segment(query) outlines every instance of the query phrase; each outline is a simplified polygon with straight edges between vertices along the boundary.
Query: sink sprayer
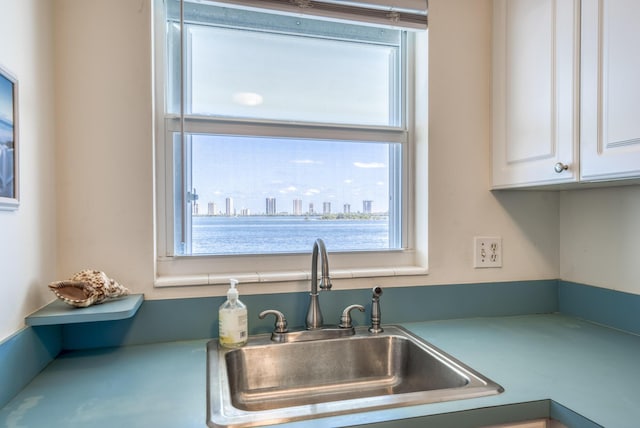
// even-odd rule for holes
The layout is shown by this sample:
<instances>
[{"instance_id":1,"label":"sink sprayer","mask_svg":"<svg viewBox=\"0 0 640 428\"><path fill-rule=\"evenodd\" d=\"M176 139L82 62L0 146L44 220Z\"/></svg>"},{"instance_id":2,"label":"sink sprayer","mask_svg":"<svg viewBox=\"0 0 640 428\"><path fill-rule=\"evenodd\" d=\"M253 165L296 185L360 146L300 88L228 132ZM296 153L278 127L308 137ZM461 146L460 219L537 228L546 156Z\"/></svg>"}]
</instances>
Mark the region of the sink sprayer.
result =
<instances>
[{"instance_id":1,"label":"sink sprayer","mask_svg":"<svg viewBox=\"0 0 640 428\"><path fill-rule=\"evenodd\" d=\"M382 288L378 286L373 288L371 318L371 327L367 330L372 333L380 333L384 331L381 325L381 315L380 304L379 300L382 294Z\"/></svg>"}]
</instances>

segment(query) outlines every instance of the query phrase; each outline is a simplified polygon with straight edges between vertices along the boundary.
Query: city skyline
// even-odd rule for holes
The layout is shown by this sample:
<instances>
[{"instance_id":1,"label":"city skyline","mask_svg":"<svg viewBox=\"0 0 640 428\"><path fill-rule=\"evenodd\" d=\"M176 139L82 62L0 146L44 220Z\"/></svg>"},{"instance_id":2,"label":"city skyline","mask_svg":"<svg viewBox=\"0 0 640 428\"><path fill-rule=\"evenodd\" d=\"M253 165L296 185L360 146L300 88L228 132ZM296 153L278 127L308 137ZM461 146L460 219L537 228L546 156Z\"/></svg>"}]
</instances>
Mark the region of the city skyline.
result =
<instances>
[{"instance_id":1,"label":"city skyline","mask_svg":"<svg viewBox=\"0 0 640 428\"><path fill-rule=\"evenodd\" d=\"M370 200L362 200L362 210L358 210L352 211L350 203L341 204L342 210L336 211L331 202L327 201L322 202L322 212L315 211L315 201L307 202L308 210L303 210L304 202L302 199L295 198L291 200L291 211L285 210L277 210L277 198L273 197L269 197L265 198L265 210L260 212L255 212L246 207L236 207L233 197L225 197L224 204L225 210L217 209L220 205L216 202L212 201L202 204L195 201L192 206L192 214L202 216L202 215L215 216L249 216L290 215L294 216L313 215L346 214L387 214L387 211L377 212L374 209L374 201Z\"/></svg>"},{"instance_id":2,"label":"city skyline","mask_svg":"<svg viewBox=\"0 0 640 428\"><path fill-rule=\"evenodd\" d=\"M351 212L363 212L363 200L375 201L374 211L383 212L389 211L390 154L395 145L388 143L363 143L344 141L332 141L266 138L192 135L192 179L191 186L198 195L199 214L207 214L209 201L220 207L216 212L227 213L226 198L231 198L236 213L245 208L253 215L272 213L295 213L294 200L301 200L299 210L303 213L311 212L320 214L324 212L323 203L331 203L333 213L342 212L344 205L349 204ZM267 210L266 203L267 198L274 198L276 205L272 210Z\"/></svg>"}]
</instances>

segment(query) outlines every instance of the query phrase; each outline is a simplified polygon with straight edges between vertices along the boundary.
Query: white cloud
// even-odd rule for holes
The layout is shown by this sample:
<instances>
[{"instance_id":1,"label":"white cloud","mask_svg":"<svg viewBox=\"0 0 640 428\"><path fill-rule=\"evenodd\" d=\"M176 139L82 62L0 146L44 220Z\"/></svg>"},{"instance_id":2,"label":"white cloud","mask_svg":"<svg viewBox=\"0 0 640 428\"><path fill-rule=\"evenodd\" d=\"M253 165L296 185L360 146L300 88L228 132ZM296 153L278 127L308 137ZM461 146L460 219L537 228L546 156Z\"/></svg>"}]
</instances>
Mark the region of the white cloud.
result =
<instances>
[{"instance_id":1,"label":"white cloud","mask_svg":"<svg viewBox=\"0 0 640 428\"><path fill-rule=\"evenodd\" d=\"M297 188L294 186L289 186L285 188L279 190L279 193L283 194L290 193L297 191Z\"/></svg>"},{"instance_id":2,"label":"white cloud","mask_svg":"<svg viewBox=\"0 0 640 428\"><path fill-rule=\"evenodd\" d=\"M307 189L303 194L306 196L311 196L316 195L320 193L320 191L319 189L311 188L312 189Z\"/></svg>"},{"instance_id":3,"label":"white cloud","mask_svg":"<svg viewBox=\"0 0 640 428\"><path fill-rule=\"evenodd\" d=\"M385 164L384 163L376 162L371 162L367 163L363 162L354 162L354 166L355 166L359 168L385 168Z\"/></svg>"},{"instance_id":4,"label":"white cloud","mask_svg":"<svg viewBox=\"0 0 640 428\"><path fill-rule=\"evenodd\" d=\"M250 92L239 92L233 94L232 98L235 103L240 105L247 106L255 106L259 105L263 103L263 99L262 95L256 93Z\"/></svg>"}]
</instances>

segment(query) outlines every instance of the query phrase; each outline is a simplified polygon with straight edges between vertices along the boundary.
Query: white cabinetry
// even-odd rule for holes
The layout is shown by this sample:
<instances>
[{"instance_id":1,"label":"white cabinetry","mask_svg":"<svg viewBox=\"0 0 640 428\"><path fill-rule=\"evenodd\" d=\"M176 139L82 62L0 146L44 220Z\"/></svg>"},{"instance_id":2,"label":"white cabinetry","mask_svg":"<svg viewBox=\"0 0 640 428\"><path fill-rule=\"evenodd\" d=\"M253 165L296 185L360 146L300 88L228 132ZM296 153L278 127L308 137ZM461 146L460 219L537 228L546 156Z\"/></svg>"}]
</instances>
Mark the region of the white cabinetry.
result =
<instances>
[{"instance_id":1,"label":"white cabinetry","mask_svg":"<svg viewBox=\"0 0 640 428\"><path fill-rule=\"evenodd\" d=\"M640 20L640 0L582 0L581 72L581 128L580 151L582 161L581 180L602 180L640 177L640 32L637 27Z\"/></svg>"},{"instance_id":2,"label":"white cabinetry","mask_svg":"<svg viewBox=\"0 0 640 428\"><path fill-rule=\"evenodd\" d=\"M494 0L493 73L493 188L526 186L573 182L578 181L578 128L579 4L577 0Z\"/></svg>"},{"instance_id":3,"label":"white cabinetry","mask_svg":"<svg viewBox=\"0 0 640 428\"><path fill-rule=\"evenodd\" d=\"M640 177L640 32L636 29L640 18L640 0L494 0L493 117L493 188L510 188L607 181Z\"/></svg>"}]
</instances>

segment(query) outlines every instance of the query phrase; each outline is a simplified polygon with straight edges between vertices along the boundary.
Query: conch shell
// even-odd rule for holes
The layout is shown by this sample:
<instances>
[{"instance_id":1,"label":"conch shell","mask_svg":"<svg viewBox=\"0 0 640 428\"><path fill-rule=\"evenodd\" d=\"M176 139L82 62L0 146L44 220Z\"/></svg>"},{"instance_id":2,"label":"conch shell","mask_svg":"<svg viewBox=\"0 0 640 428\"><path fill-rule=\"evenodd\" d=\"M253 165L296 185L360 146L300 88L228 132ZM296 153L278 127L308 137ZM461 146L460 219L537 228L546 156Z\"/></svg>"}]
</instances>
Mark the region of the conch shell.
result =
<instances>
[{"instance_id":1,"label":"conch shell","mask_svg":"<svg viewBox=\"0 0 640 428\"><path fill-rule=\"evenodd\" d=\"M77 307L86 307L94 304L98 304L107 298L113 298L129 294L129 290L114 280L108 277L104 272L95 270L84 270L75 274L72 278L68 280L52 282L48 286L55 294L61 300L70 305Z\"/></svg>"}]
</instances>

